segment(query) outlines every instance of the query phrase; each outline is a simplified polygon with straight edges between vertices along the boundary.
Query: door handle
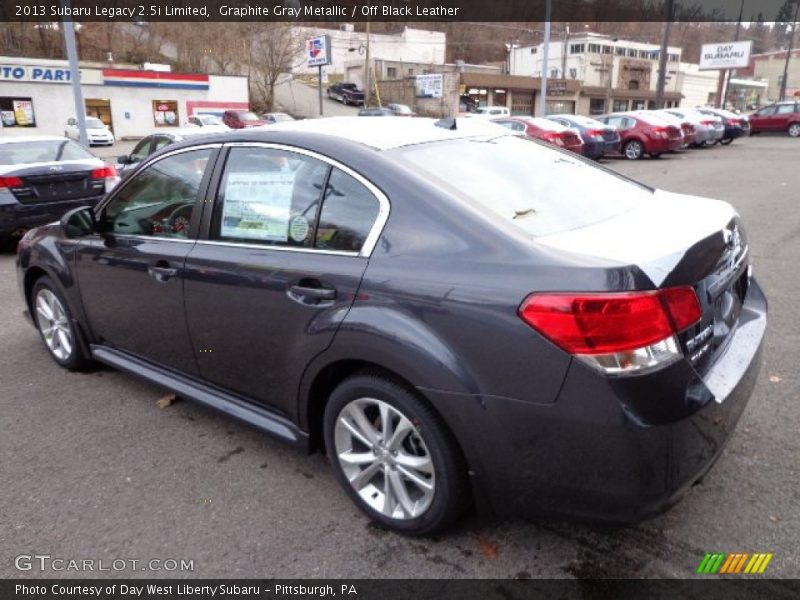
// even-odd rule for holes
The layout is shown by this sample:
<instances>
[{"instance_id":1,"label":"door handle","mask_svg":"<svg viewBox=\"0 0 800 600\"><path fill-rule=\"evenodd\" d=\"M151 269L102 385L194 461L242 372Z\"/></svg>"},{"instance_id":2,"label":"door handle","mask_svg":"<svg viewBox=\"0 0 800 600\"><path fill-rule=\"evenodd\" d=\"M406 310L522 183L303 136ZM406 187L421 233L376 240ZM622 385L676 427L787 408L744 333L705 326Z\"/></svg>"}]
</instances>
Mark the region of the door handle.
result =
<instances>
[{"instance_id":1,"label":"door handle","mask_svg":"<svg viewBox=\"0 0 800 600\"><path fill-rule=\"evenodd\" d=\"M159 261L148 267L147 271L149 276L153 277L157 281L163 283L167 282L171 278L177 276L179 271L177 268L171 268L166 261Z\"/></svg>"},{"instance_id":2,"label":"door handle","mask_svg":"<svg viewBox=\"0 0 800 600\"><path fill-rule=\"evenodd\" d=\"M327 288L313 287L298 285L293 285L288 288L291 294L297 297L321 301L326 300L334 300L337 294L335 289Z\"/></svg>"}]
</instances>

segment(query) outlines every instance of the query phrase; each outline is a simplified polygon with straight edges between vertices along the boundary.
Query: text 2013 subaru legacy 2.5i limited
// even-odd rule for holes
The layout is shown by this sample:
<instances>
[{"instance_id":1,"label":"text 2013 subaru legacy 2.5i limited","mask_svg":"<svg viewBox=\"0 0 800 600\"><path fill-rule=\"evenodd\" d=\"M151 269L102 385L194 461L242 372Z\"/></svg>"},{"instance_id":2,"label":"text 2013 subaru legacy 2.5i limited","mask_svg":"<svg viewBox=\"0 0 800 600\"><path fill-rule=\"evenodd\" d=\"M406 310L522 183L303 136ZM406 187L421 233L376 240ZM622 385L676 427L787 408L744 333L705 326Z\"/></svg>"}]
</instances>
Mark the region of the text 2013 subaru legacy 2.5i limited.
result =
<instances>
[{"instance_id":1,"label":"text 2013 subaru legacy 2.5i limited","mask_svg":"<svg viewBox=\"0 0 800 600\"><path fill-rule=\"evenodd\" d=\"M483 122L340 118L277 124L266 129L195 137L150 156L95 209L70 212L59 222L28 232L18 250L19 285L29 312L54 360L68 369L80 369L90 358L142 377L247 422L302 449L324 448L346 493L371 518L404 533L425 534L450 524L472 504L524 515L568 515L623 522L641 519L667 508L707 471L729 439L754 387L766 324L766 300L750 271L747 240L736 212L727 203L652 190L575 156Z\"/></svg>"}]
</instances>

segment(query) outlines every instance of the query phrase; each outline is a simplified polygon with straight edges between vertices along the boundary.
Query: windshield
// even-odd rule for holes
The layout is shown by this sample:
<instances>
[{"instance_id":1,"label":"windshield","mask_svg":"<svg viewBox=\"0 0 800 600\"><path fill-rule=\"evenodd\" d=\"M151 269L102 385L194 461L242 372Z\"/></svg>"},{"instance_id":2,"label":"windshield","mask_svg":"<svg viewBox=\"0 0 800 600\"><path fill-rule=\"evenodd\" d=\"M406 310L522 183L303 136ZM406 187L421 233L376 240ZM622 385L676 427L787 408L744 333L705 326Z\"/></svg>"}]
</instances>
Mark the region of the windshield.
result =
<instances>
[{"instance_id":1,"label":"windshield","mask_svg":"<svg viewBox=\"0 0 800 600\"><path fill-rule=\"evenodd\" d=\"M248 111L249 112L244 112L238 113L238 116L240 120L245 121L258 121L260 120L258 116L253 113Z\"/></svg>"},{"instance_id":2,"label":"windshield","mask_svg":"<svg viewBox=\"0 0 800 600\"><path fill-rule=\"evenodd\" d=\"M28 163L52 162L93 158L95 157L80 145L68 140L37 140L4 144L0 144L0 165L19 165Z\"/></svg>"},{"instance_id":3,"label":"windshield","mask_svg":"<svg viewBox=\"0 0 800 600\"><path fill-rule=\"evenodd\" d=\"M286 114L282 113L273 113L273 118L275 122L280 122L293 121L294 119L290 116Z\"/></svg>"},{"instance_id":4,"label":"windshield","mask_svg":"<svg viewBox=\"0 0 800 600\"><path fill-rule=\"evenodd\" d=\"M533 237L545 236L591 225L632 210L651 199L653 190L571 154L524 137L504 134L499 136L463 139L405 146L387 152L399 161L434 184L484 210L495 212Z\"/></svg>"},{"instance_id":5,"label":"windshield","mask_svg":"<svg viewBox=\"0 0 800 600\"><path fill-rule=\"evenodd\" d=\"M199 121L204 125L217 125L222 123L219 118L215 116L211 115L204 115L198 117Z\"/></svg>"},{"instance_id":6,"label":"windshield","mask_svg":"<svg viewBox=\"0 0 800 600\"><path fill-rule=\"evenodd\" d=\"M87 117L85 121L87 129L104 129L105 127L104 123L100 119L91 117Z\"/></svg>"}]
</instances>

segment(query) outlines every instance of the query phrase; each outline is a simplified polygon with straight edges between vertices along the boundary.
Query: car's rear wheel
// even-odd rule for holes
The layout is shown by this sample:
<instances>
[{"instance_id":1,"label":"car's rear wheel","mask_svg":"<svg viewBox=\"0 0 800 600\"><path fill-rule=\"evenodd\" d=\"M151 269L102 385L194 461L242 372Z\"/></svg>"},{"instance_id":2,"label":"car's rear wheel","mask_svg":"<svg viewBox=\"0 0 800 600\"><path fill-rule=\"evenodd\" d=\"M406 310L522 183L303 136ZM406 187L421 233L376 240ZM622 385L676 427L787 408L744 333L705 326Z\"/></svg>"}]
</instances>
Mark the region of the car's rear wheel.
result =
<instances>
[{"instance_id":1,"label":"car's rear wheel","mask_svg":"<svg viewBox=\"0 0 800 600\"><path fill-rule=\"evenodd\" d=\"M456 443L438 415L411 390L382 376L366 373L349 378L335 389L326 407L324 419L325 444L336 477L354 502L372 519L391 529L413 535L430 534L449 525L465 512L469 498L465 464Z\"/></svg>"},{"instance_id":2,"label":"car's rear wheel","mask_svg":"<svg viewBox=\"0 0 800 600\"><path fill-rule=\"evenodd\" d=\"M725 138L719 141L723 145L728 145L732 143L733 142L733 138Z\"/></svg>"},{"instance_id":3,"label":"car's rear wheel","mask_svg":"<svg viewBox=\"0 0 800 600\"><path fill-rule=\"evenodd\" d=\"M635 140L631 140L625 145L624 150L624 154L627 159L632 160L638 160L643 156L644 152L644 148L641 142Z\"/></svg>"},{"instance_id":4,"label":"car's rear wheel","mask_svg":"<svg viewBox=\"0 0 800 600\"><path fill-rule=\"evenodd\" d=\"M43 276L35 282L31 296L31 307L32 315L45 345L51 356L59 365L70 370L78 370L84 368L88 361L80 346L76 329L70 314L67 304L58 288L49 277Z\"/></svg>"},{"instance_id":5,"label":"car's rear wheel","mask_svg":"<svg viewBox=\"0 0 800 600\"><path fill-rule=\"evenodd\" d=\"M787 131L789 136L794 137L800 137L800 123L793 123L791 124L790 124Z\"/></svg>"}]
</instances>

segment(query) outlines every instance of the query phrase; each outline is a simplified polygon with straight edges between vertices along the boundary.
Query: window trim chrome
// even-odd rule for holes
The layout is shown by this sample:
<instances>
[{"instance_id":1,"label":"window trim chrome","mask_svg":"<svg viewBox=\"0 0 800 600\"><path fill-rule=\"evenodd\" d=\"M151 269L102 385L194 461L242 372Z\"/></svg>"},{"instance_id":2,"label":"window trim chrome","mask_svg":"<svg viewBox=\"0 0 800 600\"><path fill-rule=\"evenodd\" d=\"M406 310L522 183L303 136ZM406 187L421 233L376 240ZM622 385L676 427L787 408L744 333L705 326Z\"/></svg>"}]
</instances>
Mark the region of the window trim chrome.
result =
<instances>
[{"instance_id":1,"label":"window trim chrome","mask_svg":"<svg viewBox=\"0 0 800 600\"><path fill-rule=\"evenodd\" d=\"M283 144L268 142L227 142L222 144L225 148L244 147L261 148L285 151L310 157L321 161L346 173L351 176L368 189L378 202L379 211L359 252L323 250L325 249L283 246L275 246L253 243L230 242L219 240L198 240L198 243L272 250L312 253L357 257L370 258L388 220L391 208L388 197L374 184L364 176L351 168L328 156L305 148ZM215 193L214 202L218 199Z\"/></svg>"}]
</instances>

